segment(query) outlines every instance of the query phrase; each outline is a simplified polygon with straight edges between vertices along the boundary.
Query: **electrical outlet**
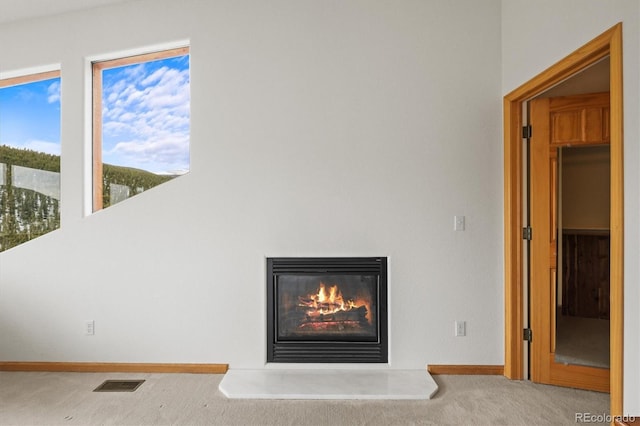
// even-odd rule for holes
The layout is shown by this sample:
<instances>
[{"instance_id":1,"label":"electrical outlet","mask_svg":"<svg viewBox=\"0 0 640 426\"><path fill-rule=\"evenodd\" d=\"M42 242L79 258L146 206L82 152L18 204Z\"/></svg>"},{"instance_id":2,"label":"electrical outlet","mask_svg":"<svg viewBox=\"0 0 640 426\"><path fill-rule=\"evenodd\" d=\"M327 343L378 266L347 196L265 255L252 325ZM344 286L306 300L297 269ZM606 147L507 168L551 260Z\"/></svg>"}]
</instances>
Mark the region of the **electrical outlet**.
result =
<instances>
[{"instance_id":1,"label":"electrical outlet","mask_svg":"<svg viewBox=\"0 0 640 426\"><path fill-rule=\"evenodd\" d=\"M85 335L94 335L95 333L95 321L93 320L89 320L91 321L86 321L85 326Z\"/></svg>"},{"instance_id":2,"label":"electrical outlet","mask_svg":"<svg viewBox=\"0 0 640 426\"><path fill-rule=\"evenodd\" d=\"M457 337L461 337L466 336L466 322L464 321L456 321L454 322L455 326L455 331L454 335Z\"/></svg>"}]
</instances>

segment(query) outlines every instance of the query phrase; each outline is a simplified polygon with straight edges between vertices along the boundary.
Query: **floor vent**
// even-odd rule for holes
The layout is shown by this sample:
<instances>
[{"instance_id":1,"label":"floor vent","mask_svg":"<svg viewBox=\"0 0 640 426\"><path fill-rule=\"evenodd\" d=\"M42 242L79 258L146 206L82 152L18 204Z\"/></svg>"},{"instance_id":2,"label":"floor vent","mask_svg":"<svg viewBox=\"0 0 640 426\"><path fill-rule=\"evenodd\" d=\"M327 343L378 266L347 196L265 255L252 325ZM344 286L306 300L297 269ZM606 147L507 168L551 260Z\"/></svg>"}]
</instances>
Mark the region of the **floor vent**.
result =
<instances>
[{"instance_id":1,"label":"floor vent","mask_svg":"<svg viewBox=\"0 0 640 426\"><path fill-rule=\"evenodd\" d=\"M104 382L93 391L95 392L132 392L136 390L146 380L107 380Z\"/></svg>"}]
</instances>

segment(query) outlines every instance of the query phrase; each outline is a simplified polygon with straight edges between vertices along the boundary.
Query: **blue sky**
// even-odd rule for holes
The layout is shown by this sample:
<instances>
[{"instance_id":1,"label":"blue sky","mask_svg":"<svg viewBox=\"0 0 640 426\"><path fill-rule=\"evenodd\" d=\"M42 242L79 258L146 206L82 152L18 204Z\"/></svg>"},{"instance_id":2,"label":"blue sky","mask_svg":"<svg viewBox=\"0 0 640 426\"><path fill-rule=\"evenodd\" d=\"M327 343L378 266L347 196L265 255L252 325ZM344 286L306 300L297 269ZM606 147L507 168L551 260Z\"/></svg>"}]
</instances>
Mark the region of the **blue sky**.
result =
<instances>
[{"instance_id":1,"label":"blue sky","mask_svg":"<svg viewBox=\"0 0 640 426\"><path fill-rule=\"evenodd\" d=\"M182 174L189 171L190 117L190 92L189 55L103 70L103 163L136 168L160 174ZM60 78L0 88L0 144L60 155Z\"/></svg>"},{"instance_id":2,"label":"blue sky","mask_svg":"<svg viewBox=\"0 0 640 426\"><path fill-rule=\"evenodd\" d=\"M6 145L59 155L60 151L60 78L54 78L15 86L0 88L0 145Z\"/></svg>"},{"instance_id":3,"label":"blue sky","mask_svg":"<svg viewBox=\"0 0 640 426\"><path fill-rule=\"evenodd\" d=\"M189 171L190 98L189 55L103 70L103 163L137 168L160 174L183 174Z\"/></svg>"}]
</instances>

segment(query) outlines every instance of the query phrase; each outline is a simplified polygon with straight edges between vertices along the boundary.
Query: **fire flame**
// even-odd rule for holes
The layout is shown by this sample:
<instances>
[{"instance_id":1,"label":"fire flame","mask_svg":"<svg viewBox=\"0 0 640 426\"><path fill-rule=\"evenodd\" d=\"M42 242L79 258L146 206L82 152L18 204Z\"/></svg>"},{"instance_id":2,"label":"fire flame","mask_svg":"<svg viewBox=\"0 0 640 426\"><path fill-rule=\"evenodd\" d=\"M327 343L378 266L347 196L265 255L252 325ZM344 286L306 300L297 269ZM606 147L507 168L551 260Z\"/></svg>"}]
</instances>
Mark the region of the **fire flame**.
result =
<instances>
[{"instance_id":1,"label":"fire flame","mask_svg":"<svg viewBox=\"0 0 640 426\"><path fill-rule=\"evenodd\" d=\"M370 303L363 299L351 299L345 300L337 285L331 285L327 290L327 286L321 282L317 293L310 295L306 298L300 298L300 306L304 306L310 308L308 314L311 316L332 314L341 311L349 311L353 309L357 309L363 306L366 308L366 318L369 323L372 323Z\"/></svg>"}]
</instances>

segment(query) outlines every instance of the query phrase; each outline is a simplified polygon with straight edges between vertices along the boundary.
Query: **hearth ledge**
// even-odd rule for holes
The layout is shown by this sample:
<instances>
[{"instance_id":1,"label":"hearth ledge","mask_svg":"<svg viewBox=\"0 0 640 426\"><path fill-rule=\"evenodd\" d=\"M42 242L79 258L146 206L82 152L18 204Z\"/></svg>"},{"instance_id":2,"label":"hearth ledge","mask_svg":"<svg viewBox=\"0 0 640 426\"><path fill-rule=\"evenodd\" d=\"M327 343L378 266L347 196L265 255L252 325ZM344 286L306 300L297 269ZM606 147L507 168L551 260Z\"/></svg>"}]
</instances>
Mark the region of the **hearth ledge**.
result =
<instances>
[{"instance_id":1,"label":"hearth ledge","mask_svg":"<svg viewBox=\"0 0 640 426\"><path fill-rule=\"evenodd\" d=\"M230 369L220 382L219 389L228 399L276 399L343 400L347 399L364 400L429 400L438 391L438 386L429 373L423 370L296 370L252 370Z\"/></svg>"}]
</instances>

